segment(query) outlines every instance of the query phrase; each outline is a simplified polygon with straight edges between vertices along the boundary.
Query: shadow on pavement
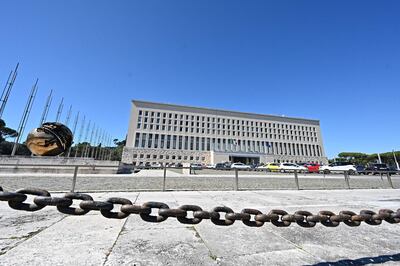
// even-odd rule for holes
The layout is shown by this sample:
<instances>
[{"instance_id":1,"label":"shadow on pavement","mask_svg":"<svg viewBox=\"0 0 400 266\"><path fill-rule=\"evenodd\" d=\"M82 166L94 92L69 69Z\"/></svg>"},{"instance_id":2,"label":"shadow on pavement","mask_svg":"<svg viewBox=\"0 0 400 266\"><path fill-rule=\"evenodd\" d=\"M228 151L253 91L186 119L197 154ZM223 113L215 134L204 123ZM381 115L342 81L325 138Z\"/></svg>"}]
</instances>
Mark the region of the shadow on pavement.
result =
<instances>
[{"instance_id":1,"label":"shadow on pavement","mask_svg":"<svg viewBox=\"0 0 400 266\"><path fill-rule=\"evenodd\" d=\"M397 254L389 255L384 255L373 257L365 257L353 260L349 259L340 260L335 262L323 262L315 264L309 265L307 266L339 266L350 265L359 266L373 264L379 264L391 261L400 261L400 253L395 253Z\"/></svg>"}]
</instances>

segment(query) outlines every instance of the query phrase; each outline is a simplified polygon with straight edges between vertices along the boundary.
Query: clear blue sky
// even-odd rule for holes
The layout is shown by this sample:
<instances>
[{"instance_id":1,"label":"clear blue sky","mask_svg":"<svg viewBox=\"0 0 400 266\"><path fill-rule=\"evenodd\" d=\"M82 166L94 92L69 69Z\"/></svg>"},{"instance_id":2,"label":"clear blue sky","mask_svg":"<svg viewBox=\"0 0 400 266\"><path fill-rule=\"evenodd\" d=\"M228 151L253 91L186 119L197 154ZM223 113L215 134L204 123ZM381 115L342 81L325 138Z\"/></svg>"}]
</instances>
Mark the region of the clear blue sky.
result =
<instances>
[{"instance_id":1,"label":"clear blue sky","mask_svg":"<svg viewBox=\"0 0 400 266\"><path fill-rule=\"evenodd\" d=\"M17 128L27 96L35 78L39 78L39 91L27 129L37 126L46 97L51 87L55 92L55 104L60 101L61 96L65 97L65 110L72 103L74 112L79 110L117 138L124 138L127 131L131 99L136 99L251 112L320 119L326 153L331 157L342 151L381 152L400 148L400 130L399 115L400 91L400 1L185 1L0 1L0 76L1 90L10 71L18 61L21 65L18 78L4 116L9 126ZM57 108L53 105L49 117L54 120Z\"/></svg>"}]
</instances>

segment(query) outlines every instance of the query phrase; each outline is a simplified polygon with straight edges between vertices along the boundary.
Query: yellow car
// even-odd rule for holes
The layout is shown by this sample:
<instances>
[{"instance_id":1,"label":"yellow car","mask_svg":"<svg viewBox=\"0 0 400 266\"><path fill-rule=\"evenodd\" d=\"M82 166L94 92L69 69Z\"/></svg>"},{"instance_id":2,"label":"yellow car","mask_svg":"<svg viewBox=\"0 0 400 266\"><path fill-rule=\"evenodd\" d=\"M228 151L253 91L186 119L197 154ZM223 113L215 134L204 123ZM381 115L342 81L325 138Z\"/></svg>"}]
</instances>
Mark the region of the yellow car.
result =
<instances>
[{"instance_id":1,"label":"yellow car","mask_svg":"<svg viewBox=\"0 0 400 266\"><path fill-rule=\"evenodd\" d=\"M276 172L278 172L280 167L280 164L278 163L268 163L266 167L267 171Z\"/></svg>"}]
</instances>

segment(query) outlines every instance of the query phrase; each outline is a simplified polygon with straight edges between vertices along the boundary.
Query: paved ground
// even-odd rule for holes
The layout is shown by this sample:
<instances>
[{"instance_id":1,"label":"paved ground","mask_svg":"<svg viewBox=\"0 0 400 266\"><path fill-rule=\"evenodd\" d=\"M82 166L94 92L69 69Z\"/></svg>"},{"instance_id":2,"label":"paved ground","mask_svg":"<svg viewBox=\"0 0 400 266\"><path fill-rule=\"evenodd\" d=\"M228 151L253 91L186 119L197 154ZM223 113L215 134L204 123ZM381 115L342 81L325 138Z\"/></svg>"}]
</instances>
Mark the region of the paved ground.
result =
<instances>
[{"instance_id":1,"label":"paved ground","mask_svg":"<svg viewBox=\"0 0 400 266\"><path fill-rule=\"evenodd\" d=\"M147 191L162 190L163 186L163 170L143 170L136 174L125 175L85 174L80 174L77 179L76 190L81 191ZM195 190L199 191L208 190L233 190L234 186L234 172L226 171L215 171L208 170L198 171L196 175L185 175L168 169L166 180L166 190ZM42 187L51 191L70 191L72 182L72 174L46 174L34 173L24 174L0 173L0 185L10 190L14 190L23 187ZM270 173L260 172L239 172L239 189L245 190L286 189L297 189L295 183L293 174ZM343 174L333 174L324 176L319 174L298 174L300 189L343 189L347 188ZM388 188L390 187L386 176L350 176L350 184L351 188ZM392 180L395 187L400 189L400 176L393 176Z\"/></svg>"},{"instance_id":2,"label":"paved ground","mask_svg":"<svg viewBox=\"0 0 400 266\"><path fill-rule=\"evenodd\" d=\"M48 207L38 212L30 213L11 210L5 202L0 202L0 265L217 265L350 265L363 265L381 263L392 265L400 265L400 226L384 223L379 226L363 225L353 228L342 225L335 228L329 228L319 225L314 228L308 229L293 225L287 228L278 228L268 224L260 228L249 228L238 222L228 227L217 227L208 220L194 226L181 225L173 217L160 224L152 224L144 222L135 214L123 220L106 219L95 211L81 217L65 216L57 212L54 207ZM291 212L302 209L314 212L325 209L337 212L343 209L357 211L367 208L375 210L382 208L396 209L400 207L400 191L396 189L377 189L373 190L329 190L297 191L293 190L267 191L223 191L159 192L99 193L93 194L95 199L104 199L111 196L127 197L137 204L152 200L166 202L171 208L184 204L197 204L208 210L217 205L226 205L237 211L247 207L256 208L266 212L274 208L281 208Z\"/></svg>"}]
</instances>

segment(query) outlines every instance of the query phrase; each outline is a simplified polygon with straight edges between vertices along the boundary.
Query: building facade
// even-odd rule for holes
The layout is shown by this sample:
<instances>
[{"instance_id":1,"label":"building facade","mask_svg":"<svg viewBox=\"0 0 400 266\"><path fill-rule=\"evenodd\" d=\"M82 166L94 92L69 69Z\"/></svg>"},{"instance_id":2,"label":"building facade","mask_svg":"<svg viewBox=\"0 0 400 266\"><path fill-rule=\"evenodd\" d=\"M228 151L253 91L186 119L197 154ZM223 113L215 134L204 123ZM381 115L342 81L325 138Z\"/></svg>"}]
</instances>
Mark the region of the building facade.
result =
<instances>
[{"instance_id":1,"label":"building facade","mask_svg":"<svg viewBox=\"0 0 400 266\"><path fill-rule=\"evenodd\" d=\"M275 162L309 162L328 163L325 156L319 120L314 120L267 115L175 105L133 100L126 145L123 150L122 163L138 165L162 163L163 165L173 163L195 163L214 164L220 162L242 162L248 164Z\"/></svg>"}]
</instances>

